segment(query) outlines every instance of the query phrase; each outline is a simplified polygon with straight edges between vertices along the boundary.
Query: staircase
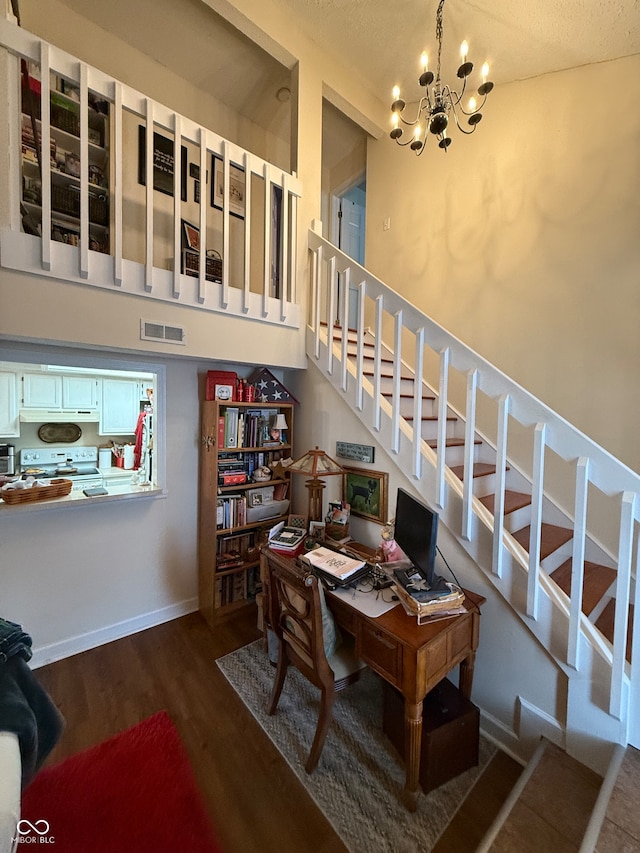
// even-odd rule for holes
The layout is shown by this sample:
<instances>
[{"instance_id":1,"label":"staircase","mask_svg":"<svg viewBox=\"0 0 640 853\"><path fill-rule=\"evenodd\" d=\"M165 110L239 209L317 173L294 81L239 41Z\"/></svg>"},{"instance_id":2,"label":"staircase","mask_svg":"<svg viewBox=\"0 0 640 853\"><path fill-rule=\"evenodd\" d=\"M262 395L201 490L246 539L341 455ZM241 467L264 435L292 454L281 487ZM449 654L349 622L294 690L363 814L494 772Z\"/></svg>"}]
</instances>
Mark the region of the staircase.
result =
<instances>
[{"instance_id":1,"label":"staircase","mask_svg":"<svg viewBox=\"0 0 640 853\"><path fill-rule=\"evenodd\" d=\"M585 561L582 594L582 610L609 642L613 643L616 569L605 563L606 554L599 554L601 562ZM539 550L540 564L566 596L570 598L572 578L572 560L570 556L573 533L570 519L564 517L560 509L554 505L553 512L547 506L547 513L567 525L542 521ZM504 494L504 510L505 528L528 554L531 542L531 485L507 465L505 469L507 484ZM475 432L473 439L474 453L472 472L474 494L491 515L495 515L496 451ZM463 483L465 476L463 455L465 444L463 418L450 410L447 414L447 436L445 440L445 457L448 470ZM420 435L432 450L437 451L437 393L423 382L420 397ZM400 377L400 415L407 423L414 427L415 378L410 368L405 366ZM394 358L386 349L380 359L381 395L391 406ZM363 340L364 377L374 377L375 340L368 329ZM356 331L347 331L347 361L355 370L357 353ZM332 332L334 342L339 346L342 340L342 327L334 326ZM629 629L626 656L630 661L631 633ZM633 621L633 605L630 605L629 626ZM597 551L595 543L589 543L591 552ZM516 491L516 486L530 491ZM514 489L507 487L513 482Z\"/></svg>"},{"instance_id":2,"label":"staircase","mask_svg":"<svg viewBox=\"0 0 640 853\"><path fill-rule=\"evenodd\" d=\"M640 477L458 341L312 230L308 237L312 254L312 314L307 333L307 351L310 359L388 453L408 480L439 513L443 522L566 675L568 687L560 747L599 774L604 776L615 744L640 744L640 651L633 653L638 634L637 548L633 549L640 519ZM346 317L352 282L358 282L358 314L355 328L345 335L335 317ZM604 697L595 697L593 685L604 685ZM566 482L574 485L567 500Z\"/></svg>"}]
</instances>

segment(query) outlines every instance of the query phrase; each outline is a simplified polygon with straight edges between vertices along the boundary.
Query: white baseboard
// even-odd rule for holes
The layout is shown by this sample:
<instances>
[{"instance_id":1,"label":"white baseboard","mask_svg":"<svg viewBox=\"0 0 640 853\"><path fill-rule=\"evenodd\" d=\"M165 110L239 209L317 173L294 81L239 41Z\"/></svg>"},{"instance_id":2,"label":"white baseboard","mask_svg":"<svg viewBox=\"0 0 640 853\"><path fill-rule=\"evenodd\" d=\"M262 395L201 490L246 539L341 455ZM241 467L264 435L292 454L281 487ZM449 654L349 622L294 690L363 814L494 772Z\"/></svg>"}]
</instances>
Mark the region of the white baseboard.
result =
<instances>
[{"instance_id":1,"label":"white baseboard","mask_svg":"<svg viewBox=\"0 0 640 853\"><path fill-rule=\"evenodd\" d=\"M536 748L542 736L562 749L565 750L566 732L558 720L527 701L521 695L516 698L516 726L520 743L525 750L527 755L532 754Z\"/></svg>"},{"instance_id":2,"label":"white baseboard","mask_svg":"<svg viewBox=\"0 0 640 853\"><path fill-rule=\"evenodd\" d=\"M33 670L40 667L147 629L191 613L198 609L198 602L195 597L148 613L142 614L130 619L44 646L34 648L30 665Z\"/></svg>"},{"instance_id":3,"label":"white baseboard","mask_svg":"<svg viewBox=\"0 0 640 853\"><path fill-rule=\"evenodd\" d=\"M527 762L524 759L517 734L500 720L496 718L482 709L480 709L480 729L482 734L489 740L516 761L523 764Z\"/></svg>"}]
</instances>

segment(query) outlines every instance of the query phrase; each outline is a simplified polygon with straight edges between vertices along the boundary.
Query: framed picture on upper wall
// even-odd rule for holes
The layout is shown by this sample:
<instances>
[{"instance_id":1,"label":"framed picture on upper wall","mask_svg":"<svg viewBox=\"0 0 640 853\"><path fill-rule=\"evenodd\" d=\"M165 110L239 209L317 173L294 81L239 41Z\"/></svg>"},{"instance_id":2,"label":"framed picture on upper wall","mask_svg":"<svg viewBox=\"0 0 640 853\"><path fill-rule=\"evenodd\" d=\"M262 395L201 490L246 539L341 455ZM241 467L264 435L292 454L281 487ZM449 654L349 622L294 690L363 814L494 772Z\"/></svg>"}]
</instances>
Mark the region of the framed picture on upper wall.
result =
<instances>
[{"instance_id":1,"label":"framed picture on upper wall","mask_svg":"<svg viewBox=\"0 0 640 853\"><path fill-rule=\"evenodd\" d=\"M230 163L229 174L229 186L226 196L227 203L230 214L243 219L245 215L245 173L242 168ZM211 192L211 203L213 207L222 210L224 205L225 196L224 187L224 161L212 154L213 166L213 178Z\"/></svg>"},{"instance_id":2,"label":"framed picture on upper wall","mask_svg":"<svg viewBox=\"0 0 640 853\"><path fill-rule=\"evenodd\" d=\"M343 481L343 496L345 501L350 504L351 515L358 516L383 525L387 522L388 473L369 470L362 468L352 468L344 466Z\"/></svg>"},{"instance_id":3,"label":"framed picture on upper wall","mask_svg":"<svg viewBox=\"0 0 640 853\"><path fill-rule=\"evenodd\" d=\"M154 132L153 137L153 189L173 197L174 167L174 140L159 133ZM138 182L142 185L146 185L146 128L143 124L139 126L138 142L139 146L138 155ZM181 201L187 201L187 150L186 146L181 146Z\"/></svg>"}]
</instances>

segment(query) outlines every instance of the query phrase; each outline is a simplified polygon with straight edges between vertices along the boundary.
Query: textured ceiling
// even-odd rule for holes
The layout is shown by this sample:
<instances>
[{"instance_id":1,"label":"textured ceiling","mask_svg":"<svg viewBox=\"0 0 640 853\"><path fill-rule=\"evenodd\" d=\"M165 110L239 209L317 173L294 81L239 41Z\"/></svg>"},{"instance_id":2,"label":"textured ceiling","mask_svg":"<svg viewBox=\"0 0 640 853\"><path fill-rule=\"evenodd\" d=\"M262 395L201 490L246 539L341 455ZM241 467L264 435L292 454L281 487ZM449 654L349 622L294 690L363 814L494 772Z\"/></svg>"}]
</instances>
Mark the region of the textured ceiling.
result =
<instances>
[{"instance_id":1,"label":"textured ceiling","mask_svg":"<svg viewBox=\"0 0 640 853\"><path fill-rule=\"evenodd\" d=\"M540 0L515 3L509 0L447 0L444 9L443 78L453 76L459 62L459 46L464 38L469 42L469 57L479 69L486 59L490 64L492 80L496 83L511 82L569 68L640 53L640 0ZM386 104L394 84L416 88L420 53L425 50L435 59L435 20L438 0L275 0L292 14L318 44L338 55L368 81Z\"/></svg>"}]
</instances>

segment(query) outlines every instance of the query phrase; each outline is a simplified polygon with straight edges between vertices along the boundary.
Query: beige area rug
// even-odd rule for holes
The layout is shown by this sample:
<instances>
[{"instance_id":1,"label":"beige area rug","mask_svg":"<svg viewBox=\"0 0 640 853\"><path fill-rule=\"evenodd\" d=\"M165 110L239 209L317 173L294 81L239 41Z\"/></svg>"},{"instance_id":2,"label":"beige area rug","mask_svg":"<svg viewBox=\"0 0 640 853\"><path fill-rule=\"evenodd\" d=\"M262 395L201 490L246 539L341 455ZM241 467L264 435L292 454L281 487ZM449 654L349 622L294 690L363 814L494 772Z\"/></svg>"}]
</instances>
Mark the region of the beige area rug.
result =
<instances>
[{"instance_id":1,"label":"beige area rug","mask_svg":"<svg viewBox=\"0 0 640 853\"><path fill-rule=\"evenodd\" d=\"M382 731L382 689L378 676L366 669L360 680L339 694L334 705L332 722L317 769L309 777L304 769L318 717L319 691L291 667L275 714L271 718L265 713L276 670L269 664L261 642L257 641L218 660L218 666L302 782L348 848L354 853L427 853L433 846L495 751L495 747L481 736L479 767L469 770L427 795L420 794L417 812L409 813L401 803L400 795L404 782L404 768L394 748Z\"/></svg>"}]
</instances>

